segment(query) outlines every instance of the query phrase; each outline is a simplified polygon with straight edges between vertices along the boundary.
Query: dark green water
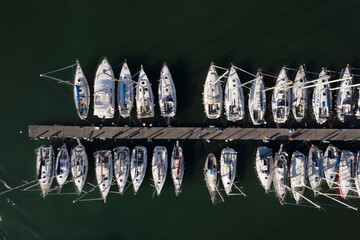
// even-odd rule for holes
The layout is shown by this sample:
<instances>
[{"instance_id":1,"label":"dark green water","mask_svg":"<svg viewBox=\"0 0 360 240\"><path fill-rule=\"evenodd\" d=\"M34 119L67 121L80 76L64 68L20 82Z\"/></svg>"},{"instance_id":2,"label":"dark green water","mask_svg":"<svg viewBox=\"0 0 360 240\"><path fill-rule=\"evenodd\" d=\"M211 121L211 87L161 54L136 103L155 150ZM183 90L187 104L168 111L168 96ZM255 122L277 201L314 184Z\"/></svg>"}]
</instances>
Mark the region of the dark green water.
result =
<instances>
[{"instance_id":1,"label":"dark green water","mask_svg":"<svg viewBox=\"0 0 360 240\"><path fill-rule=\"evenodd\" d=\"M276 74L283 65L295 67L304 62L309 71L319 71L323 65L338 71L348 63L355 67L360 67L360 53L359 4L355 1L340 2L328 1L267 1L226 1L190 1L186 2L154 1L0 1L1 36L0 41L2 47L1 70L2 93L0 97L1 127L0 178L11 186L19 185L23 179L31 180L35 178L35 158L34 149L49 141L30 141L26 134L28 124L83 124L77 118L71 96L71 89L39 78L39 74L68 65L79 59L91 85L100 56L107 56L112 65L117 65L126 58L134 74L142 63L155 90L162 62L167 62L173 75L177 89L179 110L174 125L203 125L204 117L201 92L210 61L226 67L231 62L253 73L259 66ZM212 142L208 145L201 142L191 141L183 143L186 165L182 194L176 199L169 174L160 197L153 197L149 170L137 196L132 196L132 188L124 196L110 195L106 205L100 201L72 204L73 196L48 196L44 201L37 192L15 192L0 198L0 234L5 239L227 239L359 239L360 217L354 212L343 208L325 207L327 211L280 205L272 192L266 196L256 177L253 167L254 150L262 143L248 142ZM202 169L206 154L212 152L219 156L222 147L234 147L239 153L239 177L248 197L244 198L235 196L225 199L225 203L212 206L203 178ZM151 154L154 145L166 145L170 151L174 142L111 142L97 141L84 145L91 150L111 148L121 144L132 146L145 144ZM293 150L297 148L305 152L309 149L305 143L290 143L287 148ZM355 152L358 147L356 143L346 143L341 146ZM152 122L163 125L164 121L158 115ZM205 122L222 126L222 120ZM94 173L89 173L89 182L95 182ZM59 76L71 79L71 71ZM248 119L237 124L244 126L250 125ZM265 86L271 86L274 80L266 79ZM96 124L101 122L92 116L89 121ZM241 81L251 80L247 75L241 75ZM71 191L74 187L70 184L63 190ZM52 141L53 146L59 146L61 141ZM73 146L76 142L68 142L68 147ZM98 197L97 191L90 197ZM129 122L120 120L119 125ZM111 120L103 123L110 126ZM330 203L320 198L319 202ZM353 123L352 127L358 127L358 123ZM314 124L310 118L308 125ZM277 149L276 143L271 146Z\"/></svg>"}]
</instances>

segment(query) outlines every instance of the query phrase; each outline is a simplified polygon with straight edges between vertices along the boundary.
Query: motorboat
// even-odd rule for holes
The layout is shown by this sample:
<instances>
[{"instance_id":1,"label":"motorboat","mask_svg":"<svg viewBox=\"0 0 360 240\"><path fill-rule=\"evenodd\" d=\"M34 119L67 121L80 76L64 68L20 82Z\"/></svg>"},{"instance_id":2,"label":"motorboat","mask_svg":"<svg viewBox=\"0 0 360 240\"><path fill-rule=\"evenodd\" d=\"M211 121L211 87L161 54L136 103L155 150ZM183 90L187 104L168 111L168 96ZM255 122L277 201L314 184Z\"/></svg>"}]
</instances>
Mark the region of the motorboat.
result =
<instances>
[{"instance_id":1,"label":"motorboat","mask_svg":"<svg viewBox=\"0 0 360 240\"><path fill-rule=\"evenodd\" d=\"M304 193L306 186L306 155L298 151L295 151L292 155L290 165L290 185L292 190L293 196L297 204L299 202L301 198Z\"/></svg>"},{"instance_id":2,"label":"motorboat","mask_svg":"<svg viewBox=\"0 0 360 240\"><path fill-rule=\"evenodd\" d=\"M76 71L74 79L74 99L75 105L79 118L83 120L87 118L89 110L90 100L90 93L89 86L87 80L78 60L76 62Z\"/></svg>"},{"instance_id":3,"label":"motorboat","mask_svg":"<svg viewBox=\"0 0 360 240\"><path fill-rule=\"evenodd\" d=\"M127 64L126 60L125 60L122 66L122 68L120 72L119 79L117 87L117 100L119 112L121 117L125 118L129 117L131 113L132 107L133 109L134 97L133 90L134 86L130 70Z\"/></svg>"},{"instance_id":4,"label":"motorboat","mask_svg":"<svg viewBox=\"0 0 360 240\"><path fill-rule=\"evenodd\" d=\"M289 87L290 87L291 81L289 81L285 67L283 67L280 72L276 81L272 96L272 110L274 121L274 122L278 124L285 123L287 120L289 116L291 101L291 91Z\"/></svg>"},{"instance_id":5,"label":"motorboat","mask_svg":"<svg viewBox=\"0 0 360 240\"><path fill-rule=\"evenodd\" d=\"M218 164L216 158L211 152L207 157L205 162L204 171L204 175L206 183L206 185L210 194L212 203L215 204L217 194L218 190L219 179L218 176Z\"/></svg>"},{"instance_id":6,"label":"motorboat","mask_svg":"<svg viewBox=\"0 0 360 240\"><path fill-rule=\"evenodd\" d=\"M174 184L176 197L177 196L181 193L181 188L184 172L184 161L183 150L181 146L179 145L179 141L177 141L176 144L173 149L171 157L171 171L172 177Z\"/></svg>"},{"instance_id":7,"label":"motorboat","mask_svg":"<svg viewBox=\"0 0 360 240\"><path fill-rule=\"evenodd\" d=\"M249 97L248 106L251 119L254 125L266 124L266 121L264 120L266 108L266 92L264 91L264 87L263 76L260 70L259 69L254 80L252 86L250 90Z\"/></svg>"},{"instance_id":8,"label":"motorboat","mask_svg":"<svg viewBox=\"0 0 360 240\"><path fill-rule=\"evenodd\" d=\"M241 84L240 79L238 75L234 66L232 65L230 69L229 75L226 83L224 95L224 100L225 112L228 121L234 121L232 122L238 121L243 119L245 115L245 103L242 85Z\"/></svg>"},{"instance_id":9,"label":"motorboat","mask_svg":"<svg viewBox=\"0 0 360 240\"><path fill-rule=\"evenodd\" d=\"M102 119L108 119L114 117L115 109L115 87L114 74L111 66L106 57L104 57L101 62L98 66L95 77L94 84L94 115Z\"/></svg>"},{"instance_id":10,"label":"motorboat","mask_svg":"<svg viewBox=\"0 0 360 240\"><path fill-rule=\"evenodd\" d=\"M345 199L348 197L349 193L353 188L355 183L354 179L355 173L355 157L353 153L351 151L347 150L343 150L341 154L339 165L339 181L338 179L339 184L339 188L341 197Z\"/></svg>"},{"instance_id":11,"label":"motorboat","mask_svg":"<svg viewBox=\"0 0 360 240\"><path fill-rule=\"evenodd\" d=\"M261 184L264 188L266 193L267 193L271 190L271 186L273 175L273 162L272 149L264 146L259 146L261 147L258 147L256 152L255 167L257 174Z\"/></svg>"},{"instance_id":12,"label":"motorboat","mask_svg":"<svg viewBox=\"0 0 360 240\"><path fill-rule=\"evenodd\" d=\"M117 184L119 189L119 193L123 195L125 188L128 178L130 167L130 150L129 148L124 146L120 146L113 149L114 155L114 173Z\"/></svg>"},{"instance_id":13,"label":"motorboat","mask_svg":"<svg viewBox=\"0 0 360 240\"><path fill-rule=\"evenodd\" d=\"M350 67L348 64L345 69L342 72L340 79L342 79L339 86L337 93L337 100L336 109L337 115L340 121L343 122L347 119L352 117L354 114L354 96L352 86L351 88L352 82L352 76L350 72Z\"/></svg>"},{"instance_id":14,"label":"motorboat","mask_svg":"<svg viewBox=\"0 0 360 240\"><path fill-rule=\"evenodd\" d=\"M328 81L329 76L327 74L327 70L323 67L321 72L320 72L318 80L316 82L313 93L312 104L313 110L315 117L316 120L318 124L322 124L326 122L330 117L331 110L332 104L332 100L330 88Z\"/></svg>"},{"instance_id":15,"label":"motorboat","mask_svg":"<svg viewBox=\"0 0 360 240\"><path fill-rule=\"evenodd\" d=\"M211 63L210 67L208 71L204 87L203 98L204 107L205 109L206 117L210 119L216 119L220 117L222 113L223 101L223 95L220 80L216 71L214 63Z\"/></svg>"},{"instance_id":16,"label":"motorboat","mask_svg":"<svg viewBox=\"0 0 360 240\"><path fill-rule=\"evenodd\" d=\"M283 144L281 144L280 147L279 151L275 153L274 162L273 182L276 194L281 204L283 203L287 192L287 187L289 180L288 158L288 154L284 151L283 150Z\"/></svg>"},{"instance_id":17,"label":"motorboat","mask_svg":"<svg viewBox=\"0 0 360 240\"><path fill-rule=\"evenodd\" d=\"M156 146L153 151L152 162L152 175L157 195L160 196L164 183L166 179L168 166L168 158L167 151L166 147L162 146Z\"/></svg>"},{"instance_id":18,"label":"motorboat","mask_svg":"<svg viewBox=\"0 0 360 240\"><path fill-rule=\"evenodd\" d=\"M71 171L75 187L79 195L82 193L82 190L86 180L88 171L88 158L85 149L83 145L77 145L76 147L71 150Z\"/></svg>"},{"instance_id":19,"label":"motorboat","mask_svg":"<svg viewBox=\"0 0 360 240\"><path fill-rule=\"evenodd\" d=\"M321 188L321 186L323 178L323 166L322 168L323 156L321 150L319 150L317 146L313 145L312 145L309 151L308 157L307 168L307 175L311 188L313 191L316 197L317 193Z\"/></svg>"},{"instance_id":20,"label":"motorboat","mask_svg":"<svg viewBox=\"0 0 360 240\"><path fill-rule=\"evenodd\" d=\"M134 190L134 194L136 195L140 187L145 175L147 166L147 150L145 147L141 146L136 146L132 151L130 167L130 173Z\"/></svg>"},{"instance_id":21,"label":"motorboat","mask_svg":"<svg viewBox=\"0 0 360 240\"><path fill-rule=\"evenodd\" d=\"M136 101L137 117L138 119L145 118L149 118L154 117L154 99L152 90L151 85L142 65L141 64L141 69L139 74L138 81L136 89Z\"/></svg>"},{"instance_id":22,"label":"motorboat","mask_svg":"<svg viewBox=\"0 0 360 240\"><path fill-rule=\"evenodd\" d=\"M160 78L158 88L159 104L161 115L165 118L172 118L175 116L176 112L177 102L175 85L174 83L168 67L166 63L164 63L160 74Z\"/></svg>"},{"instance_id":23,"label":"motorboat","mask_svg":"<svg viewBox=\"0 0 360 240\"><path fill-rule=\"evenodd\" d=\"M338 172L340 156L339 155L337 148L331 144L327 147L327 148L324 154L323 160L323 164L324 176L327 183L330 189L331 189L335 186Z\"/></svg>"},{"instance_id":24,"label":"motorboat","mask_svg":"<svg viewBox=\"0 0 360 240\"><path fill-rule=\"evenodd\" d=\"M296 121L301 122L305 115L307 109L308 99L308 93L307 88L304 88L306 84L307 79L306 78L305 66L301 65L298 70L293 84L292 93L292 112Z\"/></svg>"},{"instance_id":25,"label":"motorboat","mask_svg":"<svg viewBox=\"0 0 360 240\"><path fill-rule=\"evenodd\" d=\"M42 196L45 198L48 193L49 193L52 183L54 176L54 153L53 149L51 145L44 145L35 150L36 156L36 163L37 179L38 179L41 190Z\"/></svg>"},{"instance_id":26,"label":"motorboat","mask_svg":"<svg viewBox=\"0 0 360 240\"><path fill-rule=\"evenodd\" d=\"M237 153L234 149L230 148L224 148L221 153L220 164L220 174L221 178L226 194L229 195L232 189L234 182L236 174L237 162Z\"/></svg>"},{"instance_id":27,"label":"motorboat","mask_svg":"<svg viewBox=\"0 0 360 240\"><path fill-rule=\"evenodd\" d=\"M67 179L70 172L70 156L65 143L57 150L59 151L56 159L55 170L56 179L59 186L59 191L60 191L62 187L66 182Z\"/></svg>"},{"instance_id":28,"label":"motorboat","mask_svg":"<svg viewBox=\"0 0 360 240\"><path fill-rule=\"evenodd\" d=\"M110 190L112 181L113 165L113 161L112 152L109 150L100 150L102 151L97 151L94 153L95 163L95 167L97 183L102 197L104 201L105 204L106 202L107 196Z\"/></svg>"}]
</instances>

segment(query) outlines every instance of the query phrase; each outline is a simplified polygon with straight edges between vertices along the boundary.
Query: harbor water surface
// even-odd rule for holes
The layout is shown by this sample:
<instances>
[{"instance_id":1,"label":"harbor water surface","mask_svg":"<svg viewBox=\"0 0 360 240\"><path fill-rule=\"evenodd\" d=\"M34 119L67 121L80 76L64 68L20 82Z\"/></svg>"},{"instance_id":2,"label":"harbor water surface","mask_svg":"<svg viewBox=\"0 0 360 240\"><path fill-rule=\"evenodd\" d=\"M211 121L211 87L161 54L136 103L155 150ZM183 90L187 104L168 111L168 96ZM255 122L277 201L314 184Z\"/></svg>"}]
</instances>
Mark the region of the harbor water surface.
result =
<instances>
[{"instance_id":1,"label":"harbor water surface","mask_svg":"<svg viewBox=\"0 0 360 240\"><path fill-rule=\"evenodd\" d=\"M323 66L338 72L348 64L360 68L360 4L355 1L336 2L328 1L225 1L173 1L1 1L0 6L2 56L1 61L2 90L0 107L1 119L0 188L5 190L7 185L14 187L24 180L35 180L35 148L50 142L55 148L61 146L62 140L31 141L27 136L27 124L100 125L101 120L91 116L87 121L80 121L77 117L70 87L40 78L39 74L73 64L78 58L91 86L100 57L106 56L114 67L126 59L134 75L143 63L157 98L157 83L163 61L167 62L175 82L178 99L178 112L171 125L176 126L251 126L249 118L236 123L229 123L222 119L205 121L202 102L202 90L210 61L226 68L232 63L254 74L259 66L268 72L277 75L283 65L295 68L304 63L308 71L319 72ZM257 147L264 143L255 141L207 142L201 141L182 141L185 157L185 171L182 194L176 197L169 172L160 197L154 196L149 168L138 194L134 197L131 185L124 195L110 194L106 204L101 201L71 202L78 196L52 193L43 200L39 191L24 192L19 190L0 197L0 236L5 239L245 239L360 239L360 217L355 211L324 204L335 205L320 197L316 199L327 211L289 205L281 206L273 192L266 195L256 176L253 159ZM243 187L248 197L235 196L225 197L225 202L212 206L202 173L206 155L212 151L219 159L221 148L231 146L238 152L238 185ZM113 148L122 145L130 146L143 145L147 147L149 159L155 145L165 145L170 153L175 142L166 141L151 142L135 140L84 142L90 161L88 181L95 184L94 167L92 153L97 150ZM140 125L133 111L133 120L119 119L118 112L114 119L104 121L103 125ZM298 149L307 154L312 142L289 142L284 146L290 153ZM356 120L344 125L332 118L324 127L345 128L360 128ZM317 126L311 116L299 125L291 119L283 127ZM156 105L156 117L141 123L166 126ZM357 151L360 147L357 142L335 143L341 149ZM70 69L54 75L72 81L74 71ZM74 191L73 183L68 183L62 190L69 193ZM241 82L252 80L251 76L240 73ZM268 108L266 116L270 126L275 127ZM275 81L271 78L265 78L265 86L272 86ZM97 189L87 198L100 198ZM77 145L75 140L67 140L68 148ZM269 143L275 152L279 147L279 143ZM352 204L360 206L360 200L351 200ZM324 150L327 145L313 142ZM288 71L292 80L296 73ZM114 68L115 74L119 75L119 68ZM359 84L360 78L356 77L354 82ZM290 196L287 201L294 202Z\"/></svg>"}]
</instances>

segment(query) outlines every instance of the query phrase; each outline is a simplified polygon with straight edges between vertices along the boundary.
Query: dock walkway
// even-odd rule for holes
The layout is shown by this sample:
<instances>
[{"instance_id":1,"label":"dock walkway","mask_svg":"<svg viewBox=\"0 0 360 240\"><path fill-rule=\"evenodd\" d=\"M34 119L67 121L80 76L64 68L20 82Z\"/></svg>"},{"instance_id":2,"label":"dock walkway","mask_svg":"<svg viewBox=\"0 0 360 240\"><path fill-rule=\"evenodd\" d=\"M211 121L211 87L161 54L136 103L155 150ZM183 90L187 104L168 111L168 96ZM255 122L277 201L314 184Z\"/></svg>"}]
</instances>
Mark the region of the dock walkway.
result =
<instances>
[{"instance_id":1,"label":"dock walkway","mask_svg":"<svg viewBox=\"0 0 360 240\"><path fill-rule=\"evenodd\" d=\"M29 125L28 130L29 137L34 139L57 138L75 138L92 140L95 139L140 139L163 140L197 140L201 139L210 140L263 140L266 138L271 138L271 140L290 140L311 141L313 140L322 141L326 140L331 141L356 141L360 140L360 129L326 129L300 128L291 133L285 128L252 128L230 127L226 128L208 127L122 127L106 126L102 127L90 126L85 126L81 127L77 126L47 125Z\"/></svg>"}]
</instances>

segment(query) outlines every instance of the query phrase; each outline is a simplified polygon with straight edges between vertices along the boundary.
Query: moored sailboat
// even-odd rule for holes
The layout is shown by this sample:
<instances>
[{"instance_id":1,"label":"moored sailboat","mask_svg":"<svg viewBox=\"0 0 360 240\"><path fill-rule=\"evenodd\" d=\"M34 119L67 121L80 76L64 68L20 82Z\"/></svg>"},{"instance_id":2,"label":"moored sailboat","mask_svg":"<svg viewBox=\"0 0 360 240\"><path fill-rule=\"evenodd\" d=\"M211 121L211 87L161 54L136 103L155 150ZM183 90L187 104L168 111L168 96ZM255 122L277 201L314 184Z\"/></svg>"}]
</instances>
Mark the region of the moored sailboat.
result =
<instances>
[{"instance_id":1,"label":"moored sailboat","mask_svg":"<svg viewBox=\"0 0 360 240\"><path fill-rule=\"evenodd\" d=\"M273 175L273 162L272 149L264 146L259 146L261 147L258 147L256 152L255 167L257 174L261 184L264 188L266 193L270 192Z\"/></svg>"},{"instance_id":2,"label":"moored sailboat","mask_svg":"<svg viewBox=\"0 0 360 240\"><path fill-rule=\"evenodd\" d=\"M41 193L44 198L46 197L50 190L54 176L54 153L53 149L51 145L44 145L35 150L36 156L36 165L37 177L41 189Z\"/></svg>"},{"instance_id":3,"label":"moored sailboat","mask_svg":"<svg viewBox=\"0 0 360 240\"><path fill-rule=\"evenodd\" d=\"M147 150L145 147L141 146L136 146L132 151L130 167L130 173L132 181L132 184L134 188L134 194L136 195L140 187L145 175L147 166Z\"/></svg>"},{"instance_id":4,"label":"moored sailboat","mask_svg":"<svg viewBox=\"0 0 360 240\"><path fill-rule=\"evenodd\" d=\"M113 149L114 155L114 171L115 177L119 190L120 194L123 194L124 192L128 177L130 168L130 150L129 148L124 146L120 146Z\"/></svg>"},{"instance_id":5,"label":"moored sailboat","mask_svg":"<svg viewBox=\"0 0 360 240\"><path fill-rule=\"evenodd\" d=\"M305 69L304 65L301 65L298 70L293 84L292 93L292 112L296 121L301 122L305 115L305 114L307 107L308 99L307 88L304 88L306 84L306 76Z\"/></svg>"},{"instance_id":6,"label":"moored sailboat","mask_svg":"<svg viewBox=\"0 0 360 240\"><path fill-rule=\"evenodd\" d=\"M152 164L152 175L156 191L158 196L160 196L167 174L168 162L168 158L167 151L166 147L162 146L156 146L153 151Z\"/></svg>"},{"instance_id":7,"label":"moored sailboat","mask_svg":"<svg viewBox=\"0 0 360 240\"><path fill-rule=\"evenodd\" d=\"M66 147L66 144L63 144L61 148L58 149L59 151L56 159L55 170L56 179L58 183L59 187L59 192L65 183L68 177L70 170L70 158L69 153Z\"/></svg>"},{"instance_id":8,"label":"moored sailboat","mask_svg":"<svg viewBox=\"0 0 360 240\"><path fill-rule=\"evenodd\" d=\"M222 112L223 102L223 95L220 81L213 62L212 62L208 71L204 87L203 96L203 100L206 116L207 118L212 119L216 119L220 117Z\"/></svg>"},{"instance_id":9,"label":"moored sailboat","mask_svg":"<svg viewBox=\"0 0 360 240\"><path fill-rule=\"evenodd\" d=\"M329 76L326 74L326 70L327 69L323 68L319 75L318 81L317 81L313 92L312 105L315 118L318 124L322 124L326 122L330 117L330 115L332 104L332 100L330 88L328 81Z\"/></svg>"},{"instance_id":10,"label":"moored sailboat","mask_svg":"<svg viewBox=\"0 0 360 240\"><path fill-rule=\"evenodd\" d=\"M112 182L113 164L112 152L109 150L100 150L102 151L97 151L94 153L95 163L95 167L97 183L102 197L104 201L105 204L106 202L107 196L110 190L111 184Z\"/></svg>"},{"instance_id":11,"label":"moored sailboat","mask_svg":"<svg viewBox=\"0 0 360 240\"><path fill-rule=\"evenodd\" d=\"M232 188L236 174L237 162L237 153L234 149L230 148L224 148L221 153L220 164L220 174L221 178L226 194L229 195L232 189Z\"/></svg>"},{"instance_id":12,"label":"moored sailboat","mask_svg":"<svg viewBox=\"0 0 360 240\"><path fill-rule=\"evenodd\" d=\"M290 185L292 190L293 196L297 204L299 202L301 198L304 193L306 184L306 156L302 153L298 151L295 151L292 155L290 165Z\"/></svg>"},{"instance_id":13,"label":"moored sailboat","mask_svg":"<svg viewBox=\"0 0 360 240\"><path fill-rule=\"evenodd\" d=\"M149 118L154 117L154 99L152 90L151 85L145 72L142 65L141 64L141 69L139 74L138 81L136 89L136 101L137 117L138 119L145 118Z\"/></svg>"},{"instance_id":14,"label":"moored sailboat","mask_svg":"<svg viewBox=\"0 0 360 240\"><path fill-rule=\"evenodd\" d=\"M114 74L108 59L104 57L98 67L96 73L94 83L94 115L100 118L104 119L113 118L115 110L115 87Z\"/></svg>"},{"instance_id":15,"label":"moored sailboat","mask_svg":"<svg viewBox=\"0 0 360 240\"><path fill-rule=\"evenodd\" d=\"M354 177L355 163L355 159L354 155L351 151L347 150L343 150L341 154L339 165L339 181L338 179L340 190L340 194L342 198L346 199L354 186Z\"/></svg>"},{"instance_id":16,"label":"moored sailboat","mask_svg":"<svg viewBox=\"0 0 360 240\"><path fill-rule=\"evenodd\" d=\"M339 88L337 94L337 100L336 109L337 115L340 121L343 122L348 118L350 118L355 114L353 113L354 107L354 96L352 86L351 88L352 82L352 76L350 72L350 67L348 64L345 69L346 70L343 70L340 78L342 79L340 83Z\"/></svg>"},{"instance_id":17,"label":"moored sailboat","mask_svg":"<svg viewBox=\"0 0 360 240\"><path fill-rule=\"evenodd\" d=\"M244 118L245 112L245 104L243 91L239 77L234 66L232 65L230 69L228 78L226 83L224 95L224 99L225 113L227 117L228 121L234 121L232 122L238 121Z\"/></svg>"},{"instance_id":18,"label":"moored sailboat","mask_svg":"<svg viewBox=\"0 0 360 240\"><path fill-rule=\"evenodd\" d=\"M284 151L283 150L283 146L281 143L279 151L275 153L274 162L273 182L276 194L281 204L283 203L287 192L287 190L286 186L288 185L289 179L288 158L288 154Z\"/></svg>"},{"instance_id":19,"label":"moored sailboat","mask_svg":"<svg viewBox=\"0 0 360 240\"><path fill-rule=\"evenodd\" d=\"M249 101L248 106L251 119L254 125L266 124L266 122L264 119L266 107L266 94L264 90L263 76L260 70L258 70L254 81L250 90L249 97Z\"/></svg>"},{"instance_id":20,"label":"moored sailboat","mask_svg":"<svg viewBox=\"0 0 360 240\"><path fill-rule=\"evenodd\" d=\"M78 194L81 194L84 185L87 177L88 169L88 159L84 146L80 145L77 145L76 147L71 150L71 171L76 190L77 190Z\"/></svg>"},{"instance_id":21,"label":"moored sailboat","mask_svg":"<svg viewBox=\"0 0 360 240\"><path fill-rule=\"evenodd\" d=\"M207 156L205 163L204 170L204 175L206 183L206 185L210 194L211 200L214 205L215 203L218 190L219 179L218 178L218 164L215 156L211 153Z\"/></svg>"},{"instance_id":22,"label":"moored sailboat","mask_svg":"<svg viewBox=\"0 0 360 240\"><path fill-rule=\"evenodd\" d=\"M160 78L158 87L159 103L160 110L161 114L164 118L172 118L175 116L176 112L177 102L175 85L174 83L168 67L166 63L164 63L160 74Z\"/></svg>"},{"instance_id":23,"label":"moored sailboat","mask_svg":"<svg viewBox=\"0 0 360 240\"><path fill-rule=\"evenodd\" d=\"M316 196L318 191L322 188L321 187L323 176L323 166L322 168L323 157L322 153L318 148L317 146L313 145L312 145L309 151L307 166L307 177L308 177L311 188L314 192L315 197Z\"/></svg>"},{"instance_id":24,"label":"moored sailboat","mask_svg":"<svg viewBox=\"0 0 360 240\"><path fill-rule=\"evenodd\" d=\"M74 79L74 99L75 105L79 118L83 120L87 118L89 109L90 101L90 93L89 86L87 80L78 60L76 62L76 71Z\"/></svg>"},{"instance_id":25,"label":"moored sailboat","mask_svg":"<svg viewBox=\"0 0 360 240\"><path fill-rule=\"evenodd\" d=\"M117 98L118 106L120 114L123 118L126 118L130 116L132 108L133 108L134 97L133 90L133 82L131 74L128 66L126 60L125 60L122 66L117 87Z\"/></svg>"},{"instance_id":26,"label":"moored sailboat","mask_svg":"<svg viewBox=\"0 0 360 240\"><path fill-rule=\"evenodd\" d=\"M181 191L181 187L184 173L184 163L183 150L178 141L177 140L176 144L173 149L171 159L171 170L172 178L174 183L175 191L176 196L178 196Z\"/></svg>"},{"instance_id":27,"label":"moored sailboat","mask_svg":"<svg viewBox=\"0 0 360 240\"><path fill-rule=\"evenodd\" d=\"M325 179L330 189L334 188L333 187L336 182L337 175L338 173L339 163L340 157L337 148L331 144L327 147L327 148L324 154L323 161L323 167Z\"/></svg>"},{"instance_id":28,"label":"moored sailboat","mask_svg":"<svg viewBox=\"0 0 360 240\"><path fill-rule=\"evenodd\" d=\"M291 101L291 90L289 89L289 85L292 81L289 81L285 67L283 67L280 72L276 81L272 96L272 110L274 121L274 122L279 124L284 123L286 122L289 116Z\"/></svg>"}]
</instances>

